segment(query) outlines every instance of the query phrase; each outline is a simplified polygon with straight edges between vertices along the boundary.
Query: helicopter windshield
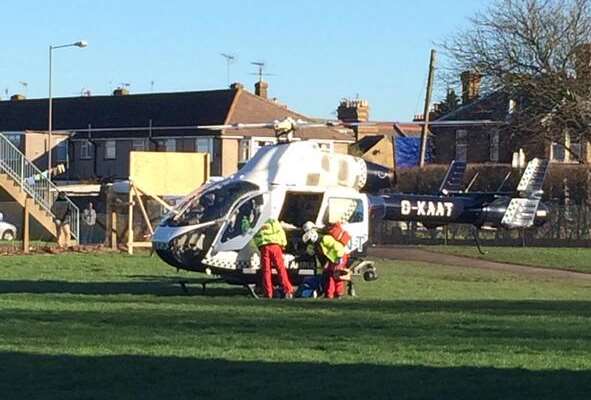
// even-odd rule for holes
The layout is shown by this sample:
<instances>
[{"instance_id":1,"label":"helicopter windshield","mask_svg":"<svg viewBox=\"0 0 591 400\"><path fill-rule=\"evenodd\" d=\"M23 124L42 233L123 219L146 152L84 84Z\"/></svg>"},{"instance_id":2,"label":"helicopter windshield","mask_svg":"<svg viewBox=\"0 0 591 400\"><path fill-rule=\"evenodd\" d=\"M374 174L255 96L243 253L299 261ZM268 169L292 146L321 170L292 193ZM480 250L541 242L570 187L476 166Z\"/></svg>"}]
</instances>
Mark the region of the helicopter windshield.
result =
<instances>
[{"instance_id":1,"label":"helicopter windshield","mask_svg":"<svg viewBox=\"0 0 591 400\"><path fill-rule=\"evenodd\" d=\"M170 224L179 226L186 225L194 225L218 220L224 218L230 210L233 204L246 194L250 192L258 191L258 186L246 181L232 181L228 182L224 182L206 188L202 191L198 191L186 199L179 208L180 213L169 221Z\"/></svg>"}]
</instances>

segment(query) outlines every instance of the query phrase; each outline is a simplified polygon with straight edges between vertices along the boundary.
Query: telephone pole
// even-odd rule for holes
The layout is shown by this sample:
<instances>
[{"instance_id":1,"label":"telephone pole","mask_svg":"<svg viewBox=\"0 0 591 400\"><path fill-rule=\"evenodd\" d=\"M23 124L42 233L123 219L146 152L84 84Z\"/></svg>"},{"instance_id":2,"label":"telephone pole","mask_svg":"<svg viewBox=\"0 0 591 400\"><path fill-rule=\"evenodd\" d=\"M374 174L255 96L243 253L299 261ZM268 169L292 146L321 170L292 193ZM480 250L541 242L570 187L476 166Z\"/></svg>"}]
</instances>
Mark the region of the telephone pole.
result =
<instances>
[{"instance_id":1,"label":"telephone pole","mask_svg":"<svg viewBox=\"0 0 591 400\"><path fill-rule=\"evenodd\" d=\"M432 88L434 79L434 75L436 55L436 51L432 48L430 56L429 72L424 106L424 123L422 127L421 137L420 154L419 163L419 167L424 167L425 163L428 134L429 113L432 94Z\"/></svg>"}]
</instances>

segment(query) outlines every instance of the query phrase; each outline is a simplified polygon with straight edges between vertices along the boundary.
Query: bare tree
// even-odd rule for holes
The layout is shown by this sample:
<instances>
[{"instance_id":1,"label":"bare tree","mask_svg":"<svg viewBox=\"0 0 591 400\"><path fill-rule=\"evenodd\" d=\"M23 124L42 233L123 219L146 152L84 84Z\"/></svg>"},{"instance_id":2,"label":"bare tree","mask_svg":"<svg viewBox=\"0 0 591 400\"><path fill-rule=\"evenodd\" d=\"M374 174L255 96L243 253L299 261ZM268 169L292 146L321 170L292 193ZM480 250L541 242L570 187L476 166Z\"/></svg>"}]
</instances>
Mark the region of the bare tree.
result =
<instances>
[{"instance_id":1,"label":"bare tree","mask_svg":"<svg viewBox=\"0 0 591 400\"><path fill-rule=\"evenodd\" d=\"M569 144L591 139L591 0L497 0L487 9L471 18L468 28L453 35L442 44L450 59L449 70L458 76L460 71L471 70L483 75L483 91L503 91L516 105L508 120L514 138L521 144L535 142L552 141L564 144L568 152L574 149Z\"/></svg>"}]
</instances>

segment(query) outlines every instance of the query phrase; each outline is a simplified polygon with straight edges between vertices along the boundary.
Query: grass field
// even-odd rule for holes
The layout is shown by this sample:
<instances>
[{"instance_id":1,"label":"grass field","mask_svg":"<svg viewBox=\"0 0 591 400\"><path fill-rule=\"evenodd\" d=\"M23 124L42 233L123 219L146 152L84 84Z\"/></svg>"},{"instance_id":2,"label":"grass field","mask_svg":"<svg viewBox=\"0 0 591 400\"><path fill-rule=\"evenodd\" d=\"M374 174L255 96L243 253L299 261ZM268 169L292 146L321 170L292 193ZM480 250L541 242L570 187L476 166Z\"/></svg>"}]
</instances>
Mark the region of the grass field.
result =
<instances>
[{"instance_id":1,"label":"grass field","mask_svg":"<svg viewBox=\"0 0 591 400\"><path fill-rule=\"evenodd\" d=\"M591 248L547 248L525 247L484 247L486 254L481 255L474 246L424 246L425 249L449 254L465 256L488 260L512 263L524 265L563 269L589 273L591 273Z\"/></svg>"},{"instance_id":2,"label":"grass field","mask_svg":"<svg viewBox=\"0 0 591 400\"><path fill-rule=\"evenodd\" d=\"M548 280L492 271L385 261L379 261L380 280L357 286L359 297L329 302L323 299L253 300L240 288L216 285L204 297L195 286L195 296L183 295L175 283L176 278L193 279L196 275L177 273L154 258L113 254L95 255L76 255L0 257L0 399L234 399L375 399L379 398L402 399L587 399L591 397L591 283L568 280Z\"/></svg>"}]
</instances>

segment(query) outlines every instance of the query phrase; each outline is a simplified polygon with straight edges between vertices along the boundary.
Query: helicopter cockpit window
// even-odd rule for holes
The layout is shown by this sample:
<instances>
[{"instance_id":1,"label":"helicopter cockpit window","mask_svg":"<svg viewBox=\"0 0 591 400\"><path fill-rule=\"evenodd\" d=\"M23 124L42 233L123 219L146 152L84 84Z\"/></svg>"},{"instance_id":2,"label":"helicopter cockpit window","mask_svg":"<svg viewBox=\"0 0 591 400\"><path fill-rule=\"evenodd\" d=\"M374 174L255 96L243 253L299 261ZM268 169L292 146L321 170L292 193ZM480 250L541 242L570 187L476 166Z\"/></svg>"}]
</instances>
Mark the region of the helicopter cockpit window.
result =
<instances>
[{"instance_id":1,"label":"helicopter cockpit window","mask_svg":"<svg viewBox=\"0 0 591 400\"><path fill-rule=\"evenodd\" d=\"M233 182L221 183L210 188L190 199L184 205L180 214L173 219L173 223L180 225L193 225L217 220L225 217L234 203L241 197L250 192L258 191L258 186L245 181L237 181Z\"/></svg>"},{"instance_id":2,"label":"helicopter cockpit window","mask_svg":"<svg viewBox=\"0 0 591 400\"><path fill-rule=\"evenodd\" d=\"M323 193L312 193L288 192L286 195L282 210L280 215L279 220L296 226L301 227L305 222L310 221L316 222L322 202L323 197Z\"/></svg>"},{"instance_id":3,"label":"helicopter cockpit window","mask_svg":"<svg viewBox=\"0 0 591 400\"><path fill-rule=\"evenodd\" d=\"M324 224L341 223L355 223L362 222L364 217L364 209L362 199L338 198L330 198L328 201L328 205L323 220Z\"/></svg>"},{"instance_id":4,"label":"helicopter cockpit window","mask_svg":"<svg viewBox=\"0 0 591 400\"><path fill-rule=\"evenodd\" d=\"M225 242L229 240L245 234L252 228L255 226L259 219L261 214L261 208L263 205L263 196L259 195L244 202L229 215L227 225L221 241Z\"/></svg>"}]
</instances>

